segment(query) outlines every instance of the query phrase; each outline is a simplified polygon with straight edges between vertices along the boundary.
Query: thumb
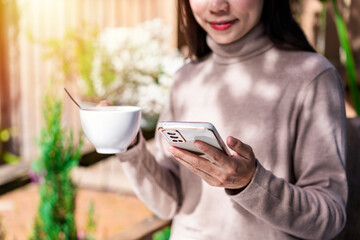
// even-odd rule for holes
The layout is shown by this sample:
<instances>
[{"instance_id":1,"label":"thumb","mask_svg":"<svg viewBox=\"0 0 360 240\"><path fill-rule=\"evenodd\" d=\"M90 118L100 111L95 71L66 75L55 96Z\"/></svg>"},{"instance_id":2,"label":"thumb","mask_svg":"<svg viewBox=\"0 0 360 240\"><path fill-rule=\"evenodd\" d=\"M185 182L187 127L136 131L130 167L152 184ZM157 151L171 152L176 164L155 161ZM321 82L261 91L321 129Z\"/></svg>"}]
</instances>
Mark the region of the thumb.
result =
<instances>
[{"instance_id":1,"label":"thumb","mask_svg":"<svg viewBox=\"0 0 360 240\"><path fill-rule=\"evenodd\" d=\"M230 136L228 137L227 138L227 144L229 147L231 149L238 155L246 159L250 160L254 160L255 158L255 156L251 147L248 145L242 142L238 139L234 137Z\"/></svg>"},{"instance_id":2,"label":"thumb","mask_svg":"<svg viewBox=\"0 0 360 240\"><path fill-rule=\"evenodd\" d=\"M103 100L101 101L97 104L98 108L100 106L101 107L106 106L110 106L112 105L105 100Z\"/></svg>"}]
</instances>

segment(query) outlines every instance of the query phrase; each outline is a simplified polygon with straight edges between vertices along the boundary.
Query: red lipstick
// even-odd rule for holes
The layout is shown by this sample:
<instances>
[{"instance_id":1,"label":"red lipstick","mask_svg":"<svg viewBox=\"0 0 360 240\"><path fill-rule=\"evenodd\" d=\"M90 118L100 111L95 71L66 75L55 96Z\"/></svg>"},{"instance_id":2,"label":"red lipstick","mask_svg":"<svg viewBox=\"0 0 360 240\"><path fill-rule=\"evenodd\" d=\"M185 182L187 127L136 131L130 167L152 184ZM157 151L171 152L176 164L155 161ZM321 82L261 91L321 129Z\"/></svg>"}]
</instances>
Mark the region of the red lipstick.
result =
<instances>
[{"instance_id":1,"label":"red lipstick","mask_svg":"<svg viewBox=\"0 0 360 240\"><path fill-rule=\"evenodd\" d=\"M235 20L227 22L210 22L211 27L216 30L221 31L227 30L229 28L237 21Z\"/></svg>"}]
</instances>

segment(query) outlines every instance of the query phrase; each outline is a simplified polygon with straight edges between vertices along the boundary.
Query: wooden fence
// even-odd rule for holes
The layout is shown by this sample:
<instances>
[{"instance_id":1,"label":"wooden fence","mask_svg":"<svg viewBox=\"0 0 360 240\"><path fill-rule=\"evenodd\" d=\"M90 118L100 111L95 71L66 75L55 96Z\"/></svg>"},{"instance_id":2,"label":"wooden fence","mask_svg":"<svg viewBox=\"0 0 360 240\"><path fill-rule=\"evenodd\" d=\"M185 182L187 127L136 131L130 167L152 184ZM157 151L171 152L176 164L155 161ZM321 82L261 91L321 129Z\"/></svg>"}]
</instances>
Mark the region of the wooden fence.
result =
<instances>
[{"instance_id":1,"label":"wooden fence","mask_svg":"<svg viewBox=\"0 0 360 240\"><path fill-rule=\"evenodd\" d=\"M51 75L54 70L54 64L43 59L44 50L42 46L33 42L29 39L43 40L54 38L62 38L67 30L79 28L84 22L88 26L96 26L100 31L107 27L132 27L141 22L160 17L166 24L172 28L172 36L169 44L175 48L177 44L177 25L176 0L51 0L17 0L19 14L17 40L9 43L14 50L9 55L10 60L8 66L8 81L3 81L10 85L5 89L10 92L8 100L1 98L8 103L1 106L8 106L2 110L3 118L9 112L13 115L11 123L18 126L18 138L21 142L21 153L23 161L31 161L36 154L35 138L39 135L42 122L42 99ZM64 124L77 130L79 126L78 114L73 104L64 97Z\"/></svg>"},{"instance_id":2,"label":"wooden fence","mask_svg":"<svg viewBox=\"0 0 360 240\"><path fill-rule=\"evenodd\" d=\"M3 21L5 15L17 23L18 27L14 27L9 33L8 42L0 40L0 82L0 102L1 106L0 127L18 126L18 143L23 160L30 162L36 154L35 139L39 134L42 123L41 106L41 101L54 67L52 63L43 59L43 47L29 40L29 33L36 39L61 38L68 28L79 28L84 21L90 26L97 26L100 30L106 27L134 26L138 23L155 18L162 18L164 22L173 28L173 33L170 42L171 46L176 47L178 42L177 13L176 15L177 0L32 0L8 0L3 2L18 2L17 9L13 4L7 9L0 9L0 19L1 27L10 24ZM317 45L318 36L316 32L317 19L320 13L319 0L304 0L301 24L313 45ZM346 18L349 27L352 46L355 52L356 63L360 66L360 34L359 30L360 0L349 0L350 5L346 7L349 13ZM330 9L329 14L323 51L322 53L336 65L345 79L346 77L341 67L338 41ZM77 117L77 109L64 97L64 123L72 128L79 129L79 121ZM4 62L4 55L8 57ZM0 32L0 36L5 34Z\"/></svg>"}]
</instances>

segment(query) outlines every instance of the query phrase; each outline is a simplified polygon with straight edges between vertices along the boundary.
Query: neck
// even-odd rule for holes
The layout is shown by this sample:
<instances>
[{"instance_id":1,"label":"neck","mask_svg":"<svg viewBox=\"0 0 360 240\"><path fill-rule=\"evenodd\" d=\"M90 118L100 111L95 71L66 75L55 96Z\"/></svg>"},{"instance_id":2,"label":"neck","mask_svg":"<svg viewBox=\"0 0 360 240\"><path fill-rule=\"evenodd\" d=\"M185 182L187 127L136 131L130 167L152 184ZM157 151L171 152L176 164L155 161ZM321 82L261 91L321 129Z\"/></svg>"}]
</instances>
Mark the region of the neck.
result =
<instances>
[{"instance_id":1,"label":"neck","mask_svg":"<svg viewBox=\"0 0 360 240\"><path fill-rule=\"evenodd\" d=\"M222 63L230 63L234 62L243 61L258 55L270 49L273 45L272 43L265 33L264 28L262 24L258 24L244 36L238 40L228 44L217 44L208 34L206 40L208 45L212 51L215 61Z\"/></svg>"}]
</instances>

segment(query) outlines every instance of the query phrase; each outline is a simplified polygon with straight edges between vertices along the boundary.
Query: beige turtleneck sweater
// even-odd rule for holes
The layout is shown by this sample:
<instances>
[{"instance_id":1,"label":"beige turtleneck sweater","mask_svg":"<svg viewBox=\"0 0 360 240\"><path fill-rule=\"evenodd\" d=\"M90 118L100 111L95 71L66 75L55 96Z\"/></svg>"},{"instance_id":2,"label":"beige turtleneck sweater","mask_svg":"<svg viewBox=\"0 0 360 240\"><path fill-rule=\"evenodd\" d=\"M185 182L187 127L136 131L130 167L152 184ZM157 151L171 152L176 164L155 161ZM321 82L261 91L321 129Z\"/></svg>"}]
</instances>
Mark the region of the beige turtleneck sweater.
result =
<instances>
[{"instance_id":1,"label":"beige turtleneck sweater","mask_svg":"<svg viewBox=\"0 0 360 240\"><path fill-rule=\"evenodd\" d=\"M139 144L125 153L117 155L136 193L156 215L162 218L173 219L171 240L247 239L329 239L337 234L344 226L347 189L344 167L345 145L345 119L342 84L334 67L323 57L314 53L295 51L284 51L276 48L264 34L262 26L258 26L244 37L236 42L226 45L218 45L210 37L206 38L212 53L205 59L187 64L176 74L169 100L159 120L196 121L213 122L223 139L231 135L252 146L258 162L257 169L252 180L245 190L238 194L230 196L222 188L210 186L196 175L173 159L166 149L168 145L158 133L156 136L156 152L155 157L147 151L142 136Z\"/></svg>"}]
</instances>

